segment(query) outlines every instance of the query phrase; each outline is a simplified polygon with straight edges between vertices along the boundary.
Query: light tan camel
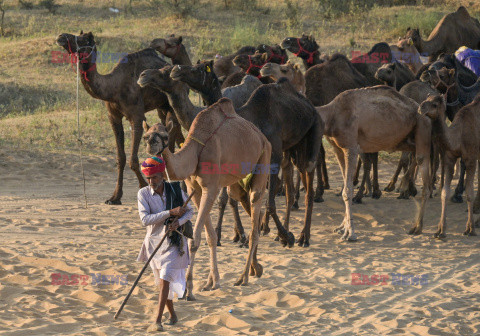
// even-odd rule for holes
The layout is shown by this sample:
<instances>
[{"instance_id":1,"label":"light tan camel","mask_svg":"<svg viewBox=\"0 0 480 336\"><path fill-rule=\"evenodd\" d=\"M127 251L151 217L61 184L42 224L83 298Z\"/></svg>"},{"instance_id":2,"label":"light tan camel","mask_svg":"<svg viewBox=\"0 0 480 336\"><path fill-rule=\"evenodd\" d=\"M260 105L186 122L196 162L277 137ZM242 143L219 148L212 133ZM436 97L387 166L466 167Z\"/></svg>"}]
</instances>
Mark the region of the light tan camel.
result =
<instances>
[{"instance_id":1,"label":"light tan camel","mask_svg":"<svg viewBox=\"0 0 480 336\"><path fill-rule=\"evenodd\" d=\"M302 73L298 64L294 64L289 61L283 65L275 63L266 63L260 71L260 75L264 77L268 76L277 82L282 76L288 79L297 91L303 95L305 95L305 79L303 73Z\"/></svg>"},{"instance_id":2,"label":"light tan camel","mask_svg":"<svg viewBox=\"0 0 480 336\"><path fill-rule=\"evenodd\" d=\"M144 138L147 144L147 152L152 155L163 155L170 178L174 180L185 180L189 193L196 191L193 200L198 209L198 213L194 230L194 239L189 242L191 257L190 265L187 272L187 300L194 300L193 292L193 270L196 252L200 244L202 230L205 224L207 239L210 250L210 271L204 290L211 290L219 287L219 277L216 252L217 236L211 223L210 214L211 209L221 188L227 186L232 197L241 201L244 208L251 215L252 229L249 238L249 249L247 261L244 270L235 285L247 285L249 273L258 277L262 276L263 270L256 257L259 233L262 200L264 195L269 174L271 150L271 146L266 137L250 122L237 115L230 100L223 97L216 103L199 113L192 123L186 140L181 150L173 155L168 148L168 133L163 125L157 124L150 128L144 123L145 134ZM240 168L248 163L253 169L247 192L237 183L248 175Z\"/></svg>"},{"instance_id":3,"label":"light tan camel","mask_svg":"<svg viewBox=\"0 0 480 336\"><path fill-rule=\"evenodd\" d=\"M446 108L444 96L437 95L428 97L419 107L419 112L431 118L434 138L444 154L445 174L445 181L442 191L442 210L438 227L438 231L433 235L437 238L446 238L446 206L450 191L450 186L453 174L455 164L458 158L463 159L466 167L466 173L465 188L467 197L468 217L465 231L463 235L476 236L473 219L474 183L474 179L477 161L480 157L480 97L477 97L473 102L459 110L456 114L449 128L445 124L446 113Z\"/></svg>"},{"instance_id":4,"label":"light tan camel","mask_svg":"<svg viewBox=\"0 0 480 336\"><path fill-rule=\"evenodd\" d=\"M421 56L411 40L404 40L400 39L396 45L390 45L393 60L402 61L409 67L411 71L415 74L423 67L423 64L420 56Z\"/></svg>"},{"instance_id":5,"label":"light tan camel","mask_svg":"<svg viewBox=\"0 0 480 336\"><path fill-rule=\"evenodd\" d=\"M342 225L334 231L343 233L343 240L357 240L352 220L353 176L359 151L366 153L374 153L383 150L403 150L416 151L416 157L423 180L424 187L420 209L415 226L410 230L409 234L420 234L422 230L424 212L426 200L430 194L429 167L431 136L431 124L428 118L417 113L418 104L412 100L400 94L393 88L386 86L377 86L373 87L349 90L339 94L330 104L320 107L315 107L325 123L325 134L328 140L332 145L340 165L344 180L344 186L342 194L346 208L346 212Z\"/></svg>"}]
</instances>

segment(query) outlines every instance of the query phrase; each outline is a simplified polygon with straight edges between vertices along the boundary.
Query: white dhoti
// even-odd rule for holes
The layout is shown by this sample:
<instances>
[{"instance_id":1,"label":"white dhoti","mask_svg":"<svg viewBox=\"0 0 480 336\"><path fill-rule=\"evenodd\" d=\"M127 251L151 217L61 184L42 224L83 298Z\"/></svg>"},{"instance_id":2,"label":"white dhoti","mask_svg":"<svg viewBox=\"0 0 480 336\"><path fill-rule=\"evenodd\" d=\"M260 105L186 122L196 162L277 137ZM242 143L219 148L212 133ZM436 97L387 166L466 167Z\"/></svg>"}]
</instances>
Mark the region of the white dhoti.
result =
<instances>
[{"instance_id":1,"label":"white dhoti","mask_svg":"<svg viewBox=\"0 0 480 336\"><path fill-rule=\"evenodd\" d=\"M155 284L158 286L160 283L160 279L170 282L169 287L168 300L173 300L175 292L178 298L183 298L184 293L186 288L186 269L173 269L166 267L159 269L155 267L151 267L154 274Z\"/></svg>"}]
</instances>

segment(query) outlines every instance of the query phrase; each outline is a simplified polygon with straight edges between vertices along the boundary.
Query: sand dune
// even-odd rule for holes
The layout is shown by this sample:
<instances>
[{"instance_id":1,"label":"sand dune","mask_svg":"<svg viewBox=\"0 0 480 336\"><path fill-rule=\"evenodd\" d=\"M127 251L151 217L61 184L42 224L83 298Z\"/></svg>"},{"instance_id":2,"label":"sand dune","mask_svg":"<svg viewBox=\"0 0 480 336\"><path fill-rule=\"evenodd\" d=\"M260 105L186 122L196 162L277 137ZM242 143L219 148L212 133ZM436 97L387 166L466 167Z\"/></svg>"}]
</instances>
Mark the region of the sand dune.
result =
<instances>
[{"instance_id":1,"label":"sand dune","mask_svg":"<svg viewBox=\"0 0 480 336\"><path fill-rule=\"evenodd\" d=\"M223 246L218 248L221 289L208 292L198 291L208 275L208 249L202 242L196 265L195 286L197 302L175 302L180 320L176 327L165 327L171 334L188 335L480 335L480 248L480 238L462 236L467 216L465 204L449 204L447 239L443 240L432 239L439 216L440 200L438 196L430 200L427 206L424 234L413 238L406 233L414 218L418 199L396 200L396 193L384 193L380 200L364 199L364 204L354 206L354 217L359 237L356 243L344 243L332 231L343 219L343 202L334 192L340 187L339 169L333 159L330 165L332 190L326 191L324 203L314 205L311 246L307 248L283 248L273 240L275 232L261 238L258 255L265 272L261 279L252 278L248 287L232 286L243 267L246 251L230 241L233 219L230 210L226 211ZM113 191L115 176L114 160L92 156L86 158L88 209L83 206L83 188L78 160L73 155L43 154L5 148L0 150L0 331L0 335L143 335L153 318L157 297L152 274L148 269L117 322L112 318L142 266L135 259L145 233L139 222L136 206L137 184L131 171L126 172L123 206L108 206L103 203ZM392 274L427 276L428 284L393 283ZM381 185L385 186L393 171L393 163L380 162ZM301 230L303 209L292 214L291 230L297 237ZM371 285L352 285L352 273L359 273L370 281ZM386 284L374 284L374 275L390 277ZM92 274L117 277L94 282ZM284 198L278 198L278 208L283 216ZM128 285L122 284L121 276L128 276ZM247 225L246 215L241 217Z\"/></svg>"}]
</instances>

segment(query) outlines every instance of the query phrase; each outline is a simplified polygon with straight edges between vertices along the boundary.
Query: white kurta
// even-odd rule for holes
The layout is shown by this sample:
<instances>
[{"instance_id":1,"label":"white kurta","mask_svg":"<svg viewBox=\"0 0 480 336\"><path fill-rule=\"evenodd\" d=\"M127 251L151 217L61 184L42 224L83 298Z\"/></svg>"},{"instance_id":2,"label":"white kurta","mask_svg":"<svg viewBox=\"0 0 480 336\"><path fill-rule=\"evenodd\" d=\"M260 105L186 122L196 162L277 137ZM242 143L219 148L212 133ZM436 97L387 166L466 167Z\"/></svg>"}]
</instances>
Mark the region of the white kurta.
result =
<instances>
[{"instance_id":1,"label":"white kurta","mask_svg":"<svg viewBox=\"0 0 480 336\"><path fill-rule=\"evenodd\" d=\"M147 186L138 191L138 206L140 218L143 225L147 230L145 238L136 261L141 261L146 262L162 238L165 233L166 229L164 222L170 215L168 210L166 210L166 199L165 188L162 196L156 193L151 187ZM182 238L184 242L183 246L184 254L180 255L178 246L169 244L171 243L167 237L160 248L150 262L155 278L157 285L160 278L170 282L171 292L172 290L182 297L185 286L185 270L188 266L190 261L187 240L183 235ZM193 209L190 203L186 207L186 212L183 216L179 218L179 225L183 225L187 221L193 217ZM188 197L182 190L183 201L186 201ZM169 299L173 298L173 293L170 294Z\"/></svg>"}]
</instances>

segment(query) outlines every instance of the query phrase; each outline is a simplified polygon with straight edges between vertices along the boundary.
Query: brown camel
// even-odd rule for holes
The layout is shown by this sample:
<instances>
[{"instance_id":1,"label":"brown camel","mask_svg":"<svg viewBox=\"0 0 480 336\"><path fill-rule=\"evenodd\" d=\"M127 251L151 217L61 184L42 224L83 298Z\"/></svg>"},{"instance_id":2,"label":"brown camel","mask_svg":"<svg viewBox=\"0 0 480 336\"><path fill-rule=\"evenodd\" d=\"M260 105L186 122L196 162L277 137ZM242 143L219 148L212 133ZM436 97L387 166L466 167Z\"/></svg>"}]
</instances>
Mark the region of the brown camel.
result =
<instances>
[{"instance_id":1,"label":"brown camel","mask_svg":"<svg viewBox=\"0 0 480 336\"><path fill-rule=\"evenodd\" d=\"M418 105L412 100L400 94L392 88L387 86L377 86L373 87L349 90L342 93L327 105L316 108L325 123L325 134L332 145L340 165L344 180L343 197L346 208L345 217L340 227L335 231L343 233L343 240L357 240L352 220L353 176L359 149L365 153L374 153L383 150L406 150L415 151L424 186L421 205L415 225L408 233L415 234L420 234L422 230L425 204L430 193L429 168L431 137L431 124L428 118L417 113Z\"/></svg>"},{"instance_id":2,"label":"brown camel","mask_svg":"<svg viewBox=\"0 0 480 336\"><path fill-rule=\"evenodd\" d=\"M397 61L401 61L405 63L415 75L422 68L424 64L423 64L421 59L420 54L411 41L405 40L400 39L396 45L389 45L390 49L392 53L392 61L396 60Z\"/></svg>"},{"instance_id":3,"label":"brown camel","mask_svg":"<svg viewBox=\"0 0 480 336\"><path fill-rule=\"evenodd\" d=\"M126 156L124 146L124 132L122 121L124 117L130 122L132 133L132 143L130 161L130 167L136 174L140 188L147 185L139 169L138 150L143 131L142 122L145 118L145 113L156 108L160 116L166 115L171 108L165 95L152 88L140 88L137 83L138 75L144 70L152 68L160 68L168 64L157 55L154 49L148 48L128 55L121 59L114 69L108 75L102 75L97 72L96 65L92 59L97 52L96 44L92 33L81 33L77 36L65 33L58 36L56 43L67 50L70 54L79 53L81 77L82 83L85 89L92 97L105 101L109 114L109 119L115 136L117 157L117 181L113 195L104 203L111 204L121 204L121 199L123 192L123 175L126 162ZM171 143L170 147L172 151L176 143Z\"/></svg>"},{"instance_id":4,"label":"brown camel","mask_svg":"<svg viewBox=\"0 0 480 336\"><path fill-rule=\"evenodd\" d=\"M475 236L473 217L474 179L477 162L480 157L480 135L478 131L480 128L480 97L475 98L472 103L464 107L455 115L454 119L448 128L445 123L445 102L443 96L431 96L419 106L419 110L422 114L427 116L432 119L432 123L433 133L444 153L445 175L445 182L442 192L442 210L438 226L438 230L435 234L436 238L446 238L446 208L455 164L458 158L462 158L466 167L466 189L468 213L468 217L465 230L464 235Z\"/></svg>"},{"instance_id":5,"label":"brown camel","mask_svg":"<svg viewBox=\"0 0 480 336\"><path fill-rule=\"evenodd\" d=\"M240 69L233 64L233 59L237 56L242 54L251 55L255 54L255 47L251 46L245 46L240 49L236 52L232 54L224 56L220 56L215 59L214 63L213 68L216 74L223 79L234 73L239 71Z\"/></svg>"},{"instance_id":6,"label":"brown camel","mask_svg":"<svg viewBox=\"0 0 480 336\"><path fill-rule=\"evenodd\" d=\"M217 264L216 247L217 236L212 226L210 212L217 195L222 187L229 187L229 193L242 202L242 205L251 217L252 228L249 238L249 251L244 270L234 285L247 285L249 273L258 277L262 276L263 270L256 257L258 243L262 201L266 187L270 165L271 145L263 134L251 123L237 115L230 100L223 98L219 102L200 112L193 122L184 145L177 153L173 154L168 150L168 134L163 125L157 124L149 129L144 121L145 134L144 138L147 144L147 152L152 155L163 155L170 178L174 180L185 180L189 193L195 191L193 201L198 209L198 213L194 229L194 239L189 241L190 264L186 274L187 280L186 300L194 300L193 292L193 270L196 252L200 246L201 232L204 226L210 251L210 271L204 290L211 290L219 288L219 276ZM246 191L237 183L246 177L251 172L242 172L240 167L248 162L253 169L250 182L245 186Z\"/></svg>"},{"instance_id":7,"label":"brown camel","mask_svg":"<svg viewBox=\"0 0 480 336\"><path fill-rule=\"evenodd\" d=\"M260 75L263 77L270 77L276 81L282 77L286 77L300 94L305 95L305 79L303 74L300 69L299 65L291 63L289 60L286 64L282 65L283 64L271 63L269 62L264 65L260 71Z\"/></svg>"},{"instance_id":8,"label":"brown camel","mask_svg":"<svg viewBox=\"0 0 480 336\"><path fill-rule=\"evenodd\" d=\"M244 74L252 75L260 79L265 84L273 82L267 79L269 78L263 78L260 74L260 70L266 63L270 63L285 64L288 57L284 49L277 45L268 48L266 52L257 51L254 55L239 55L234 58L233 63L242 69ZM265 48L269 46L261 45Z\"/></svg>"},{"instance_id":9,"label":"brown camel","mask_svg":"<svg viewBox=\"0 0 480 336\"><path fill-rule=\"evenodd\" d=\"M278 171L272 170L269 185L269 194L267 211L262 224L264 234L269 233L268 219L271 214L276 225L282 244L291 246L294 242L293 234L288 232L290 212L293 202L293 186L292 167L287 163L291 159L302 175L302 180L306 186L304 228L298 241L299 246L309 246L311 218L313 203L313 176L323 133L323 126L310 101L298 93L287 79L282 78L276 83L262 85L255 90L246 104L237 110L238 114L256 125L265 135L272 145L272 155L271 164L282 168L287 184L287 210L285 216L285 228L281 223L276 212L275 202L278 180ZM218 80L214 72L209 67L209 62L203 62L192 67L184 66L175 66L171 74L172 78L185 82L193 89L201 93L204 98L217 97L221 95ZM216 101L208 101L209 105ZM281 160L285 156L286 160Z\"/></svg>"},{"instance_id":10,"label":"brown camel","mask_svg":"<svg viewBox=\"0 0 480 336\"><path fill-rule=\"evenodd\" d=\"M393 87L398 91L406 84L415 80L415 77L411 70L408 67L408 66L401 62L396 61L394 62L385 64L380 67L375 74L375 78L381 81L386 85Z\"/></svg>"},{"instance_id":11,"label":"brown camel","mask_svg":"<svg viewBox=\"0 0 480 336\"><path fill-rule=\"evenodd\" d=\"M427 40L423 40L420 35L419 29L413 29L407 28L407 32L403 39L411 40L419 52L424 55L428 55L431 63L442 53L452 53L462 46L466 46L473 49L480 49L480 23L476 19L471 17L465 7L460 6L457 11L446 15L440 20L429 36Z\"/></svg>"},{"instance_id":12,"label":"brown camel","mask_svg":"<svg viewBox=\"0 0 480 336\"><path fill-rule=\"evenodd\" d=\"M281 43L281 47L289 51L298 57L302 58L305 68L308 69L313 66L319 64L320 64L324 61L320 59L319 47L312 35L306 35L304 32L300 38L292 37L288 37L284 39Z\"/></svg>"},{"instance_id":13,"label":"brown camel","mask_svg":"<svg viewBox=\"0 0 480 336\"><path fill-rule=\"evenodd\" d=\"M177 37L173 34L165 39L161 38L155 39L151 42L150 47L153 48L162 54L168 57L172 60L172 64L177 65L192 65L192 63L184 45L182 43L183 39L182 36Z\"/></svg>"},{"instance_id":14,"label":"brown camel","mask_svg":"<svg viewBox=\"0 0 480 336\"><path fill-rule=\"evenodd\" d=\"M180 121L184 129L188 132L190 129L195 117L206 107L202 106L196 106L189 100L189 89L188 85L180 81L174 81L170 76L173 66L167 66L161 69L152 69L143 71L140 75L138 83L141 87L150 86L163 92L166 94L174 111L175 115L180 116ZM219 198L219 210L218 223L216 228L217 236L217 246L221 246L221 226L225 209L227 202L231 205L233 211L235 222L235 236L233 240L235 242L241 241L241 246L248 246L248 244L240 218L237 201L229 199L226 188L222 188Z\"/></svg>"}]
</instances>

